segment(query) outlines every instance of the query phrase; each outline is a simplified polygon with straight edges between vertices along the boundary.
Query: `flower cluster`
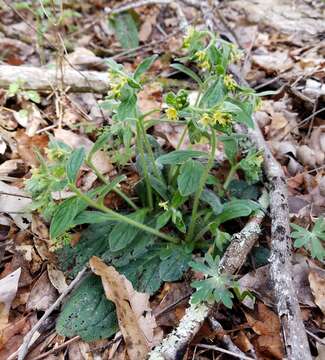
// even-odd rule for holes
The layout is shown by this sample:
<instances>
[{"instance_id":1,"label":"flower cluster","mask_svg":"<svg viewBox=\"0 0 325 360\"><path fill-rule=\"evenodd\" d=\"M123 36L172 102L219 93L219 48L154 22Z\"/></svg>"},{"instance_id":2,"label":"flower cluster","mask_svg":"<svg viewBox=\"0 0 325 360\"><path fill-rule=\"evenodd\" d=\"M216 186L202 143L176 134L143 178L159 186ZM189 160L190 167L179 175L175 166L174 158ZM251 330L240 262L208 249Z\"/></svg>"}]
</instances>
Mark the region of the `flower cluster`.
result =
<instances>
[{"instance_id":1,"label":"flower cluster","mask_svg":"<svg viewBox=\"0 0 325 360\"><path fill-rule=\"evenodd\" d=\"M110 98L119 99L121 96L121 91L123 88L127 83L127 78L123 76L123 75L112 70L110 70L108 74L110 83L111 84L111 88L108 94L109 99Z\"/></svg>"},{"instance_id":2,"label":"flower cluster","mask_svg":"<svg viewBox=\"0 0 325 360\"><path fill-rule=\"evenodd\" d=\"M223 112L219 110L215 110L212 114L206 113L203 114L199 121L204 127L218 125L224 127L230 124L232 119L230 114Z\"/></svg>"},{"instance_id":3,"label":"flower cluster","mask_svg":"<svg viewBox=\"0 0 325 360\"><path fill-rule=\"evenodd\" d=\"M238 86L236 81L234 79L232 75L225 75L224 78L224 84L227 89L227 90L232 91L236 90L237 86Z\"/></svg>"},{"instance_id":4,"label":"flower cluster","mask_svg":"<svg viewBox=\"0 0 325 360\"><path fill-rule=\"evenodd\" d=\"M169 107L165 110L166 114L166 115L168 119L169 120L174 121L178 119L178 114L177 110L173 107Z\"/></svg>"},{"instance_id":5,"label":"flower cluster","mask_svg":"<svg viewBox=\"0 0 325 360\"><path fill-rule=\"evenodd\" d=\"M207 70L207 71L211 70L211 63L208 58L207 53L205 50L200 50L195 53L195 60L199 67L203 70Z\"/></svg>"}]
</instances>

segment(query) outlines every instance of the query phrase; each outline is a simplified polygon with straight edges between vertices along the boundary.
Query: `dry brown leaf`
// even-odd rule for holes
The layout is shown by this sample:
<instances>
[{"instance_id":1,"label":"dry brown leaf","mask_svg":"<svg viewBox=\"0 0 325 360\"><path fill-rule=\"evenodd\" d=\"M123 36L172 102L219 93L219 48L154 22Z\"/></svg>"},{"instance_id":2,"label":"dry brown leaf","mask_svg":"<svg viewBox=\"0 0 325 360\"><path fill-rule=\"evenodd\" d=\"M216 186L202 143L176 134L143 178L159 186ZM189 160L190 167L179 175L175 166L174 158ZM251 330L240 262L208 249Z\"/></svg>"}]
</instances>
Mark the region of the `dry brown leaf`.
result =
<instances>
[{"instance_id":1,"label":"dry brown leaf","mask_svg":"<svg viewBox=\"0 0 325 360\"><path fill-rule=\"evenodd\" d=\"M278 316L266 306L262 303L258 303L257 310L254 314L245 312L246 319L256 334L260 335L254 339L253 343L260 354L265 356L269 356L273 359L283 359L283 347L281 338L280 334L281 330L280 322Z\"/></svg>"},{"instance_id":2,"label":"dry brown leaf","mask_svg":"<svg viewBox=\"0 0 325 360\"><path fill-rule=\"evenodd\" d=\"M47 266L48 276L51 283L58 291L60 294L64 292L68 287L65 277L63 272L55 268L56 267L52 264L48 264Z\"/></svg>"},{"instance_id":3,"label":"dry brown leaf","mask_svg":"<svg viewBox=\"0 0 325 360\"><path fill-rule=\"evenodd\" d=\"M127 280L125 276L118 273L113 266L108 266L97 257L92 257L89 263L93 272L101 277L106 296L107 298L115 303L119 325L121 331L126 344L127 352L131 360L145 359L151 348L158 343L161 338L161 333L157 336L155 333L158 329L149 304L149 295L144 293L140 293L134 290L131 283Z\"/></svg>"},{"instance_id":4,"label":"dry brown leaf","mask_svg":"<svg viewBox=\"0 0 325 360\"><path fill-rule=\"evenodd\" d=\"M20 268L0 280L0 330L4 329L8 325L9 312L13 301L16 295L18 288L18 284L21 272L21 268Z\"/></svg>"},{"instance_id":5,"label":"dry brown leaf","mask_svg":"<svg viewBox=\"0 0 325 360\"><path fill-rule=\"evenodd\" d=\"M46 311L55 301L58 295L58 293L49 280L47 273L48 272L44 272L37 280L31 290L26 306L26 310L33 310Z\"/></svg>"},{"instance_id":6,"label":"dry brown leaf","mask_svg":"<svg viewBox=\"0 0 325 360\"><path fill-rule=\"evenodd\" d=\"M31 220L31 215L26 211L26 207L31 204L31 199L25 196L28 195L22 190L15 186L6 184L5 182L0 181L0 212L7 213L15 222L18 227L22 229L26 229L28 227Z\"/></svg>"},{"instance_id":7,"label":"dry brown leaf","mask_svg":"<svg viewBox=\"0 0 325 360\"><path fill-rule=\"evenodd\" d=\"M92 147L94 143L86 137L77 134L71 131L62 129L57 129L54 131L56 139L61 141L73 148L84 147L87 153ZM104 174L110 172L113 168L112 164L109 157L104 151L99 151L94 154L93 159L94 164L100 172Z\"/></svg>"},{"instance_id":8,"label":"dry brown leaf","mask_svg":"<svg viewBox=\"0 0 325 360\"><path fill-rule=\"evenodd\" d=\"M310 285L311 290L313 294L315 301L315 302L320 309L325 315L325 273L321 274L318 270L312 269L308 277Z\"/></svg>"}]
</instances>

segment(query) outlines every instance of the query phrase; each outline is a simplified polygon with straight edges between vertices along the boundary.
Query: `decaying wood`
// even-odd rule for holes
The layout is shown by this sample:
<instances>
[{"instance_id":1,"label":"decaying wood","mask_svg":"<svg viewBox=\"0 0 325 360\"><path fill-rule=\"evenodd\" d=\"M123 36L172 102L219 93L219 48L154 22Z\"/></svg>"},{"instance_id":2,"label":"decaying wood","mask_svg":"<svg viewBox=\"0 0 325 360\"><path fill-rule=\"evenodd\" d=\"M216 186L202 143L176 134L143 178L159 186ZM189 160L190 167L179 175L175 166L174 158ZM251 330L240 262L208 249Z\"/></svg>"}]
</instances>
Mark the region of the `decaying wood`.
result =
<instances>
[{"instance_id":1,"label":"decaying wood","mask_svg":"<svg viewBox=\"0 0 325 360\"><path fill-rule=\"evenodd\" d=\"M271 240L270 273L273 284L277 310L282 326L283 337L288 359L295 360L310 360L312 359L298 301L293 284L292 274L291 253L292 244L290 236L289 218L289 214L287 198L287 187L285 177L281 167L274 158L264 139L262 134L257 125L254 130L248 132L250 138L254 140L258 148L264 149L264 170L270 185L270 210L272 223L271 226Z\"/></svg>"},{"instance_id":2,"label":"decaying wood","mask_svg":"<svg viewBox=\"0 0 325 360\"><path fill-rule=\"evenodd\" d=\"M162 343L158 346L150 353L149 360L171 360L180 359L185 352L191 340L199 330L211 309L206 303L195 305L192 304L187 310L178 327L164 339ZM242 266L258 237L261 232L261 223L265 215L265 210L268 206L268 195L265 191L259 200L261 205L262 209L257 211L251 218L241 232L233 235L229 246L220 262L220 272L232 274Z\"/></svg>"},{"instance_id":3,"label":"decaying wood","mask_svg":"<svg viewBox=\"0 0 325 360\"><path fill-rule=\"evenodd\" d=\"M83 92L106 93L109 88L107 73L103 72L89 71L78 71L71 68L64 68L61 77L61 73L54 69L39 68L27 66L22 66L0 65L0 88L8 89L11 84L16 81L21 81L23 90L50 91L59 88L65 90L68 88L74 92Z\"/></svg>"}]
</instances>

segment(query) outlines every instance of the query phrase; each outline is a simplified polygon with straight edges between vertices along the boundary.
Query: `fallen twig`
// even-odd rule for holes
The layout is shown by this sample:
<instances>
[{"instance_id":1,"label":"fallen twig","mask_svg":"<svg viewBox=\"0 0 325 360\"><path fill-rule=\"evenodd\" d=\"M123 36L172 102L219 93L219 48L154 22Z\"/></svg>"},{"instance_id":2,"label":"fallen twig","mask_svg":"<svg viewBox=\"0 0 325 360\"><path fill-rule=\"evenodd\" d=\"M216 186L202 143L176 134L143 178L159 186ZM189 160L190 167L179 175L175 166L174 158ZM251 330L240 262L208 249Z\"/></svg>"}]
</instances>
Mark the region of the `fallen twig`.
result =
<instances>
[{"instance_id":1,"label":"fallen twig","mask_svg":"<svg viewBox=\"0 0 325 360\"><path fill-rule=\"evenodd\" d=\"M181 358L181 354L185 353L187 347L191 340L201 327L205 319L209 314L210 308L206 303L196 305L192 305L188 308L177 329L176 329L164 339L162 343L153 350L149 356L149 360L172 360ZM268 206L268 194L264 191L259 201L262 209L257 211L251 218L241 232L233 235L231 242L220 262L219 268L221 272L225 273L232 274L242 266L245 261L248 254L259 236L261 229L260 225L265 215L265 210Z\"/></svg>"},{"instance_id":2,"label":"fallen twig","mask_svg":"<svg viewBox=\"0 0 325 360\"><path fill-rule=\"evenodd\" d=\"M232 351L226 350L222 348L213 345L201 344L197 344L197 348L198 347L206 349L213 350L230 355L237 358L245 360L256 360L252 358L250 357L246 357L248 356L238 354Z\"/></svg>"},{"instance_id":3,"label":"fallen twig","mask_svg":"<svg viewBox=\"0 0 325 360\"><path fill-rule=\"evenodd\" d=\"M43 323L56 308L60 305L63 300L71 291L77 284L79 284L85 273L87 269L84 267L78 274L75 278L69 285L66 289L51 306L47 309L43 315L28 333L25 337L23 343L19 349L18 354L18 360L23 360L27 354L29 348L31 344L30 344L34 334L40 327Z\"/></svg>"},{"instance_id":4,"label":"fallen twig","mask_svg":"<svg viewBox=\"0 0 325 360\"><path fill-rule=\"evenodd\" d=\"M257 147L264 150L264 170L270 185L270 210L272 223L271 228L271 240L270 272L274 287L274 293L277 306L277 311L281 322L284 342L287 354L287 358L293 360L307 360L312 359L299 305L293 284L292 277L291 250L292 246L290 237L289 216L287 197L287 185L282 169L273 156L265 141L260 129L255 124L255 129L248 131L249 136L256 143Z\"/></svg>"}]
</instances>

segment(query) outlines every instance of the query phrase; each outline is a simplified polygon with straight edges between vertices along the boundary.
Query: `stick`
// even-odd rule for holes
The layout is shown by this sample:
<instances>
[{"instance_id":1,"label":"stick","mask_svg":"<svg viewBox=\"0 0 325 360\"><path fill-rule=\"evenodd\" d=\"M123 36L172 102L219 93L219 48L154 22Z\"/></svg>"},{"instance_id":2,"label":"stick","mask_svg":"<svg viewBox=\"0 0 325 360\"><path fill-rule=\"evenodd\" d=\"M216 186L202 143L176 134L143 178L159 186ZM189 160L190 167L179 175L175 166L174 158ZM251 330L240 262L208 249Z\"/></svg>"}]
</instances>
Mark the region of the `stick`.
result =
<instances>
[{"instance_id":1,"label":"stick","mask_svg":"<svg viewBox=\"0 0 325 360\"><path fill-rule=\"evenodd\" d=\"M248 357L244 355L238 354L232 351L226 350L222 348L213 345L199 344L196 346L202 348L206 349L213 350L223 353L228 354L240 359L247 360L255 360L254 358Z\"/></svg>"},{"instance_id":2,"label":"stick","mask_svg":"<svg viewBox=\"0 0 325 360\"><path fill-rule=\"evenodd\" d=\"M255 129L247 131L250 138L254 140L258 148L264 149L264 170L270 185L270 210L272 223L271 228L271 240L270 273L274 286L274 293L277 306L277 311L281 322L284 342L288 360L312 360L311 356L308 341L292 279L292 275L291 252L292 244L290 236L289 215L287 197L287 187L285 177L282 169L273 156L265 141L260 129L255 124Z\"/></svg>"},{"instance_id":3,"label":"stick","mask_svg":"<svg viewBox=\"0 0 325 360\"><path fill-rule=\"evenodd\" d=\"M0 88L8 89L10 85L17 80L22 82L22 87L24 90L51 91L55 88L61 85L61 81L57 77L57 73L55 69L50 69L25 66L0 65ZM84 92L107 93L109 87L107 74L103 72L91 71L77 71L73 69L69 69L65 68L63 71L63 75L62 79L64 87L69 87L71 91L78 92Z\"/></svg>"},{"instance_id":4,"label":"stick","mask_svg":"<svg viewBox=\"0 0 325 360\"><path fill-rule=\"evenodd\" d=\"M206 317L208 316L211 309L206 303L194 305L192 304L187 310L178 327L164 339L162 343L158 346L150 353L149 360L172 360L180 358L185 352L189 343L201 327ZM261 223L265 215L265 211L268 206L268 196L265 190L259 200L262 209L257 211L251 218L241 232L233 236L229 246L221 260L219 266L219 270L225 273L232 274L242 266L245 261L247 256L261 232Z\"/></svg>"},{"instance_id":5,"label":"stick","mask_svg":"<svg viewBox=\"0 0 325 360\"><path fill-rule=\"evenodd\" d=\"M39 329L42 324L56 308L60 305L63 300L71 291L77 284L79 284L85 273L87 268L85 266L78 274L75 278L69 285L67 288L58 298L47 310L25 337L24 341L19 350L18 355L18 360L23 360L27 354L30 344L32 338L35 332Z\"/></svg>"}]
</instances>

